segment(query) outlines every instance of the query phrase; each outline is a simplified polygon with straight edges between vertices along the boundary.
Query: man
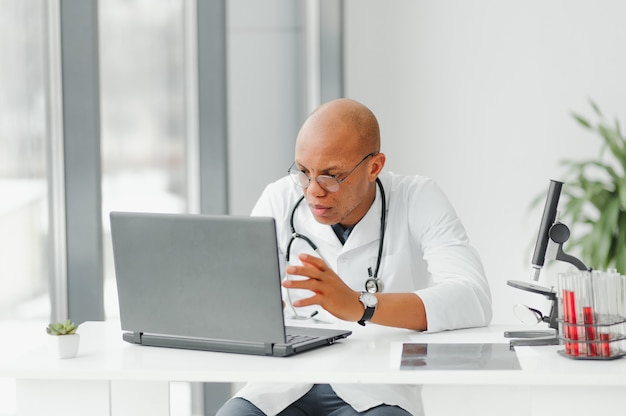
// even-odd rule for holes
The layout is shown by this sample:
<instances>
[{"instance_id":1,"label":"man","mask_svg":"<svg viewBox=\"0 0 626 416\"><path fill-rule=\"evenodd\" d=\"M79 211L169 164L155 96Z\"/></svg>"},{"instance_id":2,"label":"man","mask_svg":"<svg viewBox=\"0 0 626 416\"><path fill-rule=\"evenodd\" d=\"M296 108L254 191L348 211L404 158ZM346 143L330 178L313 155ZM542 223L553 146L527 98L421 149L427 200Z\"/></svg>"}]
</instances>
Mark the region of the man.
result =
<instances>
[{"instance_id":1,"label":"man","mask_svg":"<svg viewBox=\"0 0 626 416\"><path fill-rule=\"evenodd\" d=\"M380 150L380 133L376 117L367 107L353 100L339 99L322 105L305 121L297 137L294 162L287 176L268 186L254 208L253 215L271 216L276 219L280 248L288 262L283 286L288 294L288 306L299 316L309 316L311 307L322 316L365 324L366 322L420 331L436 331L488 325L492 316L490 292L479 257L469 244L464 228L447 199L432 180L421 176L409 177L382 172L386 157ZM220 409L219 416L244 415L412 415L422 414L420 387L401 385L301 385L249 384ZM300 235L293 239L294 230Z\"/></svg>"}]
</instances>

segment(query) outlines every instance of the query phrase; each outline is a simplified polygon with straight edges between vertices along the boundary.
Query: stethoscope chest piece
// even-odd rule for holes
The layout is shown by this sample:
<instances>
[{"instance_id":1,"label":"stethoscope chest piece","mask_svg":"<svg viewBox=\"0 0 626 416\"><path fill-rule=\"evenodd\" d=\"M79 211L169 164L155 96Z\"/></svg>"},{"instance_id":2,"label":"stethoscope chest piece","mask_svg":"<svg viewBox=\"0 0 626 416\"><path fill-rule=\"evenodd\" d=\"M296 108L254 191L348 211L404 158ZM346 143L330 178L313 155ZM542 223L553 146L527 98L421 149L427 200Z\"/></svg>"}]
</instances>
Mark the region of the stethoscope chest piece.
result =
<instances>
[{"instance_id":1,"label":"stethoscope chest piece","mask_svg":"<svg viewBox=\"0 0 626 416\"><path fill-rule=\"evenodd\" d=\"M367 279L365 283L365 287L366 291L373 294L382 292L384 287L381 279L373 277L371 277Z\"/></svg>"}]
</instances>

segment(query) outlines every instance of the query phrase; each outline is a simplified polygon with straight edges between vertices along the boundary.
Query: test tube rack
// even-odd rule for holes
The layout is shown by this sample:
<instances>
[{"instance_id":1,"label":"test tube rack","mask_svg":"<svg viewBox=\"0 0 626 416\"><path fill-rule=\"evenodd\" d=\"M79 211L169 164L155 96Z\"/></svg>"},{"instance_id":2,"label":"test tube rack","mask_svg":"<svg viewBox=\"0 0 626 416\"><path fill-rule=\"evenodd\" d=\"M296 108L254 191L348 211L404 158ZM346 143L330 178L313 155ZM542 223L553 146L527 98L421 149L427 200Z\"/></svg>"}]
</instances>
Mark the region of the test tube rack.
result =
<instances>
[{"instance_id":1,"label":"test tube rack","mask_svg":"<svg viewBox=\"0 0 626 416\"><path fill-rule=\"evenodd\" d=\"M560 304L558 321L559 325L559 336L565 348L558 353L571 359L591 360L612 360L626 355L626 277L614 270L604 271L581 271L559 274L559 284Z\"/></svg>"}]
</instances>

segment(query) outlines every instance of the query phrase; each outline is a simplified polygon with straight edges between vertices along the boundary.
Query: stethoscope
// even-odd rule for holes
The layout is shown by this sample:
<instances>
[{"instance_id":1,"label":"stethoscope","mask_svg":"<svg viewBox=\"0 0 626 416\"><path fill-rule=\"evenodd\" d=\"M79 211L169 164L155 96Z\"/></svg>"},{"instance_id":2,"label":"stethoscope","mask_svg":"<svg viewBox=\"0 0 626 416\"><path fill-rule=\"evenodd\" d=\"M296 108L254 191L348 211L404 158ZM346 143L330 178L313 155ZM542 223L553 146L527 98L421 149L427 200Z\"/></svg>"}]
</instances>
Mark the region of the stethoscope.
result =
<instances>
[{"instance_id":1,"label":"stethoscope","mask_svg":"<svg viewBox=\"0 0 626 416\"><path fill-rule=\"evenodd\" d=\"M368 274L369 276L365 283L365 288L368 293L379 293L383 291L384 286L382 281L378 276L382 257L382 253L384 241L386 217L386 200L384 188L379 178L376 178L376 182L380 190L381 196L381 204L382 208L380 222L380 235L378 253L376 267L373 273L371 267L368 268ZM292 243L297 239L301 239L304 241L321 257L321 255L316 244L307 236L299 233L295 230L294 219L296 211L300 204L304 199L303 195L297 202L292 210L290 218L291 238L287 246L286 253L286 261L289 262Z\"/></svg>"}]
</instances>

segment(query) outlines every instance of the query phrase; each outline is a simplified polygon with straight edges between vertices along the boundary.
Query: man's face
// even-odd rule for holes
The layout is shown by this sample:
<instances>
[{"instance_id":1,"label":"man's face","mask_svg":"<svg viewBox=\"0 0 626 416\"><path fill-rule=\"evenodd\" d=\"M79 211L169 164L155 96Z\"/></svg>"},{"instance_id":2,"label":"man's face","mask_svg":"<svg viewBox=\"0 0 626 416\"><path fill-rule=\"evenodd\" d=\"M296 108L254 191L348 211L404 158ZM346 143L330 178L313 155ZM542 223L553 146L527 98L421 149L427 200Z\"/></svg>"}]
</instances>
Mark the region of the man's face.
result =
<instances>
[{"instance_id":1,"label":"man's face","mask_svg":"<svg viewBox=\"0 0 626 416\"><path fill-rule=\"evenodd\" d=\"M295 168L305 173L311 180L309 186L303 190L307 204L316 220L321 223L330 225L339 223L345 226L355 225L365 214L373 202L375 195L375 189L372 185L375 178L371 173L372 169L371 165L373 157L366 157L371 149L365 149L357 145L358 141L353 138L354 132L347 128L334 125L332 131L317 130L301 132L297 141L295 158L296 164ZM334 177L341 182L339 188L336 192L331 192L323 188L315 179L320 175L326 175Z\"/></svg>"}]
</instances>

